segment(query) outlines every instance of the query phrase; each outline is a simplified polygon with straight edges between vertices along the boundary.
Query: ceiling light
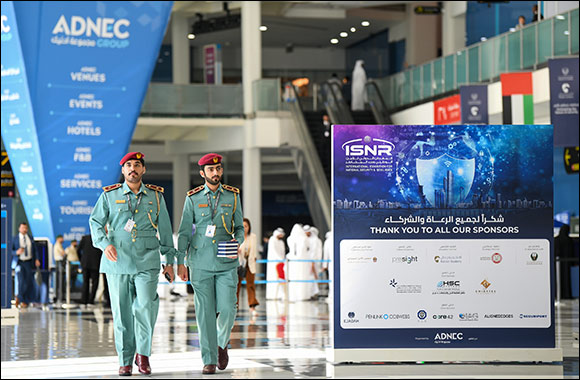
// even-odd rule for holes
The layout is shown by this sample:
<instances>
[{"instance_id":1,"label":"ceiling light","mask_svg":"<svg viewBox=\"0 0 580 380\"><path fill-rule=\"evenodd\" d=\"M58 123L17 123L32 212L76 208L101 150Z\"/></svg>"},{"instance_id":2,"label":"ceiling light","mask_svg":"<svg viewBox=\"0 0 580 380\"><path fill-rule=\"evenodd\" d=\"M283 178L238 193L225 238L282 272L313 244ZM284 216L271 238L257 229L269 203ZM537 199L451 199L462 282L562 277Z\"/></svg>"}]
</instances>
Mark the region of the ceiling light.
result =
<instances>
[{"instance_id":1,"label":"ceiling light","mask_svg":"<svg viewBox=\"0 0 580 380\"><path fill-rule=\"evenodd\" d=\"M344 32L340 32L340 37L345 38L348 36L348 33L343 31Z\"/></svg>"},{"instance_id":2,"label":"ceiling light","mask_svg":"<svg viewBox=\"0 0 580 380\"><path fill-rule=\"evenodd\" d=\"M361 24L363 27L366 27L370 26L370 22L365 20L366 21L362 21Z\"/></svg>"},{"instance_id":3,"label":"ceiling light","mask_svg":"<svg viewBox=\"0 0 580 380\"><path fill-rule=\"evenodd\" d=\"M480 41L485 41L488 39L486 37L482 37L481 36Z\"/></svg>"},{"instance_id":4,"label":"ceiling light","mask_svg":"<svg viewBox=\"0 0 580 380\"><path fill-rule=\"evenodd\" d=\"M350 30L352 33L356 32L356 28L355 27L351 27Z\"/></svg>"},{"instance_id":5,"label":"ceiling light","mask_svg":"<svg viewBox=\"0 0 580 380\"><path fill-rule=\"evenodd\" d=\"M330 41L331 44L338 44L339 40L336 38L332 38Z\"/></svg>"},{"instance_id":6,"label":"ceiling light","mask_svg":"<svg viewBox=\"0 0 580 380\"><path fill-rule=\"evenodd\" d=\"M195 37L196 36L192 33L191 33L187 35L187 38L191 40L193 40Z\"/></svg>"},{"instance_id":7,"label":"ceiling light","mask_svg":"<svg viewBox=\"0 0 580 380\"><path fill-rule=\"evenodd\" d=\"M263 32L267 31L268 29L268 27L264 25L263 25L259 27L259 30Z\"/></svg>"},{"instance_id":8,"label":"ceiling light","mask_svg":"<svg viewBox=\"0 0 580 380\"><path fill-rule=\"evenodd\" d=\"M556 18L556 19L561 20L565 20L565 16L561 15L557 15Z\"/></svg>"}]
</instances>

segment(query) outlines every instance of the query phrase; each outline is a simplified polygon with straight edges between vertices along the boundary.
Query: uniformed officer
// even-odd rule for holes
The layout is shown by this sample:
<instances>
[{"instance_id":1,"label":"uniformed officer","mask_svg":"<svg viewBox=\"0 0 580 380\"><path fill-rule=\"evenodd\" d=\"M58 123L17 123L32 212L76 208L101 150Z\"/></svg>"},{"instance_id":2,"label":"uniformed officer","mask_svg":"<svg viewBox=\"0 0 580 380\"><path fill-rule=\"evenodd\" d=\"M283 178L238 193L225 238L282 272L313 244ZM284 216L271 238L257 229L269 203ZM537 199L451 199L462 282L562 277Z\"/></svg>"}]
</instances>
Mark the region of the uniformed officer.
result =
<instances>
[{"instance_id":1,"label":"uniformed officer","mask_svg":"<svg viewBox=\"0 0 580 380\"><path fill-rule=\"evenodd\" d=\"M173 242L171 225L163 194L163 188L155 185L144 185L141 180L146 171L143 153L131 152L124 156L120 162L125 182L105 187L90 216L90 225L93 245L105 252L101 259L100 272L107 275L114 324L115 344L120 363L119 376L130 376L132 372L132 363L134 359L140 373L150 374L149 357L151 353L152 337L159 307L159 298L157 294L158 278L160 267L160 252L164 255L168 264L164 271L174 281L173 266L176 253Z\"/></svg>"},{"instance_id":2,"label":"uniformed officer","mask_svg":"<svg viewBox=\"0 0 580 380\"><path fill-rule=\"evenodd\" d=\"M244 239L244 231L242 210L238 189L220 183L223 173L222 156L212 153L204 156L198 161L201 177L205 179L205 184L197 187L187 193L178 238L178 264L182 264L186 255L189 272L184 265L178 265L178 275L186 282L189 276L194 290L194 298L197 322L199 330L202 359L204 364L203 374L212 374L216 372L216 363L220 370L225 370L229 360L227 349L236 314L236 290L238 281L237 270L238 263L236 247L229 257L223 257L223 250L218 250L218 245L224 246L234 240L241 244Z\"/></svg>"}]
</instances>

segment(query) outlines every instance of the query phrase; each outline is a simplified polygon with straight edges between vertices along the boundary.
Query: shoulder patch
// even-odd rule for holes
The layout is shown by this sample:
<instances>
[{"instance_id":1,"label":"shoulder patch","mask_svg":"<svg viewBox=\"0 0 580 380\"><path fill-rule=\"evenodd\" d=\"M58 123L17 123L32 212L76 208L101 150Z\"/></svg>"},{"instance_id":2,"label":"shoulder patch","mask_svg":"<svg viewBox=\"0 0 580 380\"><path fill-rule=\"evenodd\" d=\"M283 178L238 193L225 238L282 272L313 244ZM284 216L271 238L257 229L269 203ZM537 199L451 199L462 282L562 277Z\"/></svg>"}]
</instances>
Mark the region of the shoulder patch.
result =
<instances>
[{"instance_id":1,"label":"shoulder patch","mask_svg":"<svg viewBox=\"0 0 580 380\"><path fill-rule=\"evenodd\" d=\"M162 187L150 184L145 184L145 187L152 190L157 191L161 193L164 193L164 188Z\"/></svg>"},{"instance_id":2,"label":"shoulder patch","mask_svg":"<svg viewBox=\"0 0 580 380\"><path fill-rule=\"evenodd\" d=\"M118 184L115 184L103 187L102 189L106 192L108 192L112 190L117 189L123 186L122 185L121 183L120 183L116 183Z\"/></svg>"},{"instance_id":3,"label":"shoulder patch","mask_svg":"<svg viewBox=\"0 0 580 380\"><path fill-rule=\"evenodd\" d=\"M232 186L227 185L223 184L222 183L222 187L226 190L236 193L240 194L240 190L239 189Z\"/></svg>"},{"instance_id":4,"label":"shoulder patch","mask_svg":"<svg viewBox=\"0 0 580 380\"><path fill-rule=\"evenodd\" d=\"M204 189L204 185L201 185L187 192L187 196L190 196L195 194L199 192Z\"/></svg>"}]
</instances>

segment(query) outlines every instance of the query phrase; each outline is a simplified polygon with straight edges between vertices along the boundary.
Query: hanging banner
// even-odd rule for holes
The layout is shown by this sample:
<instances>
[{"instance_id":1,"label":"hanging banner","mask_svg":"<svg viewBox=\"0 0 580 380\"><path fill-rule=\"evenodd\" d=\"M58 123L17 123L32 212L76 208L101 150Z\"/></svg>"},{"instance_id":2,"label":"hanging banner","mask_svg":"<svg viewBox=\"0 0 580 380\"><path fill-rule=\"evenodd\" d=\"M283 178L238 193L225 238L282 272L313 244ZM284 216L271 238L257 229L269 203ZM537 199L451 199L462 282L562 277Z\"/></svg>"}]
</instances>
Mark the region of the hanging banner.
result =
<instances>
[{"instance_id":1,"label":"hanging banner","mask_svg":"<svg viewBox=\"0 0 580 380\"><path fill-rule=\"evenodd\" d=\"M553 272L552 126L546 125L424 125L369 126L336 124L333 129L333 211L334 251L334 349L467 348L554 348Z\"/></svg>"},{"instance_id":2,"label":"hanging banner","mask_svg":"<svg viewBox=\"0 0 580 380\"><path fill-rule=\"evenodd\" d=\"M15 186L14 177L7 151L2 150L1 155L1 197L14 197L15 193Z\"/></svg>"},{"instance_id":3,"label":"hanging banner","mask_svg":"<svg viewBox=\"0 0 580 380\"><path fill-rule=\"evenodd\" d=\"M37 133L27 78L27 69L23 58L19 33L12 1L2 1L1 7L1 134L11 165L31 231L36 237L50 237L54 235L48 201L49 197L47 192Z\"/></svg>"},{"instance_id":4,"label":"hanging banner","mask_svg":"<svg viewBox=\"0 0 580 380\"><path fill-rule=\"evenodd\" d=\"M579 73L579 58L561 58L559 59L550 59L548 62L550 77L550 110L551 122L554 126L554 146L568 146L579 141L579 81L578 77Z\"/></svg>"},{"instance_id":5,"label":"hanging banner","mask_svg":"<svg viewBox=\"0 0 580 380\"><path fill-rule=\"evenodd\" d=\"M50 207L55 234L62 234L66 240L78 239L89 233L88 218L103 186L118 182L120 175L119 161L127 152L163 38L173 2L156 1L141 2L91 1L93 2L23 2L16 5L16 15L27 27L21 31L21 36L27 68L36 75L30 78L30 84L47 187L49 191Z\"/></svg>"},{"instance_id":6,"label":"hanging banner","mask_svg":"<svg viewBox=\"0 0 580 380\"><path fill-rule=\"evenodd\" d=\"M504 124L534 124L534 118L533 95L532 76L532 72L526 72L522 73L512 73L500 74L500 78L502 87L502 104L503 108L502 115Z\"/></svg>"},{"instance_id":7,"label":"hanging banner","mask_svg":"<svg viewBox=\"0 0 580 380\"><path fill-rule=\"evenodd\" d=\"M438 125L443 124L450 124L457 123L461 122L461 108L460 104L461 100L460 95L455 95L450 97L444 98L440 100L434 101L434 124Z\"/></svg>"},{"instance_id":8,"label":"hanging banner","mask_svg":"<svg viewBox=\"0 0 580 380\"><path fill-rule=\"evenodd\" d=\"M221 44L212 44L210 45L205 45L203 48L204 72L204 84L222 84L222 63Z\"/></svg>"},{"instance_id":9,"label":"hanging banner","mask_svg":"<svg viewBox=\"0 0 580 380\"><path fill-rule=\"evenodd\" d=\"M471 85L469 86L460 86L461 110L461 124L489 124L488 105L488 98L487 85Z\"/></svg>"}]
</instances>

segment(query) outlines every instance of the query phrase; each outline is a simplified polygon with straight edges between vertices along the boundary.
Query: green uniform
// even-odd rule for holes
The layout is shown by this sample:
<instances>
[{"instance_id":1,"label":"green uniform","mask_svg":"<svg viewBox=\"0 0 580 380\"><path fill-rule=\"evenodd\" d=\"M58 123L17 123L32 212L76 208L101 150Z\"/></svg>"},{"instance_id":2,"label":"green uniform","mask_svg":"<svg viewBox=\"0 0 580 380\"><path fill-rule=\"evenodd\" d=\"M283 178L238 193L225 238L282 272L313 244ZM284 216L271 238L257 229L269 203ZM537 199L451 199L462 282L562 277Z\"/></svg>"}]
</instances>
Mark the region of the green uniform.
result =
<instances>
[{"instance_id":1,"label":"green uniform","mask_svg":"<svg viewBox=\"0 0 580 380\"><path fill-rule=\"evenodd\" d=\"M244 232L242 210L239 197L239 190L233 187L221 184L215 194L205 184L187 192L178 238L178 264L182 264L185 256L190 270L190 280L194 290L194 298L203 364L218 364L218 345L223 348L227 347L237 311L236 305L237 273L238 260L224 257L217 257L219 241L230 241L233 237L241 244L244 239ZM216 227L214 237L206 236L207 227L212 225ZM211 215L217 201L215 216Z\"/></svg>"},{"instance_id":2,"label":"green uniform","mask_svg":"<svg viewBox=\"0 0 580 380\"><path fill-rule=\"evenodd\" d=\"M126 183L105 187L90 216L90 227L94 246L104 251L110 243L117 249L117 262L110 261L103 253L99 272L107 274L108 284L114 323L115 343L121 366L131 365L135 353L150 357L153 331L159 309L159 298L157 294L158 277L160 269L160 252L165 256L168 264L173 265L176 253L173 242L171 225L163 194L163 188L153 185L141 185L137 195L132 192ZM129 233L123 229L131 217L135 222ZM108 234L104 229L108 224Z\"/></svg>"}]
</instances>

